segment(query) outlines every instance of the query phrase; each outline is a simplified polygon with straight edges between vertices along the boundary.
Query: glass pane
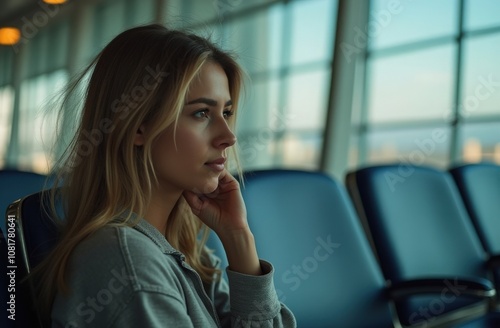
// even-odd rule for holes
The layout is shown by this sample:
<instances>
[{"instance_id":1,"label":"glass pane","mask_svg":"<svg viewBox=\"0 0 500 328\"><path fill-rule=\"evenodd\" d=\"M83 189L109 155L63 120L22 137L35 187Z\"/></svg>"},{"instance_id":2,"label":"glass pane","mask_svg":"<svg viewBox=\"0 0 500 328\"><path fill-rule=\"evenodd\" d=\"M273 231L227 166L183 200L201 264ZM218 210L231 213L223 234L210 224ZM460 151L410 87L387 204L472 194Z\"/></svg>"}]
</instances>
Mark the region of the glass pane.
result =
<instances>
[{"instance_id":1,"label":"glass pane","mask_svg":"<svg viewBox=\"0 0 500 328\"><path fill-rule=\"evenodd\" d=\"M262 129L258 134L246 135L241 139L240 148L240 157L244 170L251 170L277 167L314 170L318 168L322 141L321 136L323 131L291 131L282 136L275 134L270 130Z\"/></svg>"},{"instance_id":2,"label":"glass pane","mask_svg":"<svg viewBox=\"0 0 500 328\"><path fill-rule=\"evenodd\" d=\"M96 9L95 17L94 40L93 45L100 50L112 40L116 36L125 29L125 20L126 14L125 3L120 1L116 1L112 2L106 2Z\"/></svg>"},{"instance_id":3,"label":"glass pane","mask_svg":"<svg viewBox=\"0 0 500 328\"><path fill-rule=\"evenodd\" d=\"M238 112L237 131L244 134L255 133L260 129L284 130L284 125L288 123L280 113L278 100L280 80L275 75L269 79L262 81L253 83L244 87L246 91L242 99L242 103Z\"/></svg>"},{"instance_id":4,"label":"glass pane","mask_svg":"<svg viewBox=\"0 0 500 328\"><path fill-rule=\"evenodd\" d=\"M283 24L283 5L280 4L272 6L267 12L268 18L268 38L269 38L267 55L268 57L267 69L275 69L280 68L287 64L282 62L282 54Z\"/></svg>"},{"instance_id":5,"label":"glass pane","mask_svg":"<svg viewBox=\"0 0 500 328\"><path fill-rule=\"evenodd\" d=\"M0 88L0 168L5 165L5 158L10 139L11 128L12 110L13 106L14 94L13 90L9 85L4 87Z\"/></svg>"},{"instance_id":6,"label":"glass pane","mask_svg":"<svg viewBox=\"0 0 500 328\"><path fill-rule=\"evenodd\" d=\"M42 173L47 173L53 159L50 152L53 148L56 135L55 119L57 111L48 111L45 107L63 86L67 81L67 77L65 72L61 70L53 73L40 76L29 80L22 83L21 88L19 134L19 163L20 167Z\"/></svg>"},{"instance_id":7,"label":"glass pane","mask_svg":"<svg viewBox=\"0 0 500 328\"><path fill-rule=\"evenodd\" d=\"M66 60L67 56L69 36L69 20L64 20L52 26L46 31L49 35L49 39L47 41L47 45L49 48L47 52L48 54L48 63L47 68L43 73L56 70L66 66L67 61Z\"/></svg>"},{"instance_id":8,"label":"glass pane","mask_svg":"<svg viewBox=\"0 0 500 328\"><path fill-rule=\"evenodd\" d=\"M275 163L277 155L277 146L276 137L270 129L260 129L257 133L238 135L238 143L240 159L243 170L252 170L275 166ZM229 171L233 171L230 167Z\"/></svg>"},{"instance_id":9,"label":"glass pane","mask_svg":"<svg viewBox=\"0 0 500 328\"><path fill-rule=\"evenodd\" d=\"M156 0L134 0L128 2L127 12L128 20L127 18L129 28L134 26L148 23L152 23L155 17L155 10Z\"/></svg>"},{"instance_id":10,"label":"glass pane","mask_svg":"<svg viewBox=\"0 0 500 328\"><path fill-rule=\"evenodd\" d=\"M233 7L225 3L233 1L231 0L218 1L220 0L199 1L169 0L170 1L165 1L166 5L164 5L164 20L168 25L169 27L178 28L188 28L194 25L199 24L206 23L212 20L223 17L223 15L231 11Z\"/></svg>"},{"instance_id":11,"label":"glass pane","mask_svg":"<svg viewBox=\"0 0 500 328\"><path fill-rule=\"evenodd\" d=\"M250 1L240 0L211 0L212 3L218 15L223 17L232 14L246 10L250 8L265 4L274 1L272 0L254 0Z\"/></svg>"},{"instance_id":12,"label":"glass pane","mask_svg":"<svg viewBox=\"0 0 500 328\"><path fill-rule=\"evenodd\" d=\"M368 84L368 113L370 122L383 122L434 119L442 119L450 110L452 106L453 90L453 76L455 56L455 47L451 45L446 45L427 50L417 51L402 55L376 58L370 62Z\"/></svg>"},{"instance_id":13,"label":"glass pane","mask_svg":"<svg viewBox=\"0 0 500 328\"><path fill-rule=\"evenodd\" d=\"M500 26L500 1L496 0L465 0L465 6L464 11L465 15L464 20L464 26L466 30L471 30L496 26Z\"/></svg>"},{"instance_id":14,"label":"glass pane","mask_svg":"<svg viewBox=\"0 0 500 328\"><path fill-rule=\"evenodd\" d=\"M162 1L161 23L167 24L171 28L178 28L183 26L182 14L183 10L183 4L185 5L187 1L179 0L170 0L168 1Z\"/></svg>"},{"instance_id":15,"label":"glass pane","mask_svg":"<svg viewBox=\"0 0 500 328\"><path fill-rule=\"evenodd\" d=\"M224 48L228 49L236 53L239 61L249 73L265 71L270 69L278 67L282 39L280 22L282 18L282 12L275 8L282 8L282 6L274 6L272 10L264 10L250 16L245 16L240 19L232 21L224 28Z\"/></svg>"},{"instance_id":16,"label":"glass pane","mask_svg":"<svg viewBox=\"0 0 500 328\"><path fill-rule=\"evenodd\" d=\"M450 138L450 129L444 126L439 128L428 128L382 131L375 131L367 133L368 153L367 160L369 164L384 163L399 163L402 165L430 165L443 168L448 165Z\"/></svg>"},{"instance_id":17,"label":"glass pane","mask_svg":"<svg viewBox=\"0 0 500 328\"><path fill-rule=\"evenodd\" d=\"M278 164L283 167L286 167L302 169L308 169L313 170L318 168L320 153L322 144L321 139L322 131L298 132L290 131L285 136L282 142L283 152L283 162Z\"/></svg>"},{"instance_id":18,"label":"glass pane","mask_svg":"<svg viewBox=\"0 0 500 328\"><path fill-rule=\"evenodd\" d=\"M257 1L231 0L204 0L200 1L172 0L160 0L162 5L161 22L166 23L169 28L181 28L192 29L194 26L199 27L208 24L217 24L222 25L224 16L225 17L247 7L247 5L253 5ZM260 0L257 2L264 2L268 1Z\"/></svg>"},{"instance_id":19,"label":"glass pane","mask_svg":"<svg viewBox=\"0 0 500 328\"><path fill-rule=\"evenodd\" d=\"M360 138L358 134L354 133L352 133L350 137L349 143L348 158L347 169L350 170L354 169L359 166L360 162Z\"/></svg>"},{"instance_id":20,"label":"glass pane","mask_svg":"<svg viewBox=\"0 0 500 328\"><path fill-rule=\"evenodd\" d=\"M323 70L304 73L299 73L291 74L288 81L289 85L285 107L285 111L289 119L289 127L293 129L322 129L324 126L327 102L327 95L329 84L330 73L328 67Z\"/></svg>"},{"instance_id":21,"label":"glass pane","mask_svg":"<svg viewBox=\"0 0 500 328\"><path fill-rule=\"evenodd\" d=\"M399 45L438 37L455 35L457 31L458 0L429 0L407 1L383 0L372 0L368 26L360 30L360 36L368 30L369 36L370 47L376 49Z\"/></svg>"},{"instance_id":22,"label":"glass pane","mask_svg":"<svg viewBox=\"0 0 500 328\"><path fill-rule=\"evenodd\" d=\"M462 159L465 162L470 162L491 161L500 164L500 121L488 123L467 124L461 127L461 132L460 143Z\"/></svg>"},{"instance_id":23,"label":"glass pane","mask_svg":"<svg viewBox=\"0 0 500 328\"><path fill-rule=\"evenodd\" d=\"M483 115L500 114L500 61L498 60L500 51L500 33L492 35L467 39L464 44L464 70L461 101L459 105L459 111L464 118Z\"/></svg>"},{"instance_id":24,"label":"glass pane","mask_svg":"<svg viewBox=\"0 0 500 328\"><path fill-rule=\"evenodd\" d=\"M3 86L10 83L12 76L13 56L16 55L15 48L0 47L0 86Z\"/></svg>"},{"instance_id":25,"label":"glass pane","mask_svg":"<svg viewBox=\"0 0 500 328\"><path fill-rule=\"evenodd\" d=\"M329 61L331 57L334 35L333 31L335 26L337 1L333 0L312 0L306 1L292 2L292 29L291 34L292 38L291 43L291 65L307 62L325 60Z\"/></svg>"},{"instance_id":26,"label":"glass pane","mask_svg":"<svg viewBox=\"0 0 500 328\"><path fill-rule=\"evenodd\" d=\"M24 44L26 53L28 61L27 65L28 69L27 71L29 76L37 75L42 73L47 66L49 45L48 46L49 36L46 29L45 29L35 35L32 39L28 39Z\"/></svg>"},{"instance_id":27,"label":"glass pane","mask_svg":"<svg viewBox=\"0 0 500 328\"><path fill-rule=\"evenodd\" d=\"M240 109L238 113L238 125L237 130L239 151L242 164L245 169L254 169L273 166L277 155L276 152L277 148L275 140L278 136L286 127L287 122L285 116L278 111L278 91L280 82L277 77L273 77L268 80L258 82L246 87L247 91Z\"/></svg>"}]
</instances>

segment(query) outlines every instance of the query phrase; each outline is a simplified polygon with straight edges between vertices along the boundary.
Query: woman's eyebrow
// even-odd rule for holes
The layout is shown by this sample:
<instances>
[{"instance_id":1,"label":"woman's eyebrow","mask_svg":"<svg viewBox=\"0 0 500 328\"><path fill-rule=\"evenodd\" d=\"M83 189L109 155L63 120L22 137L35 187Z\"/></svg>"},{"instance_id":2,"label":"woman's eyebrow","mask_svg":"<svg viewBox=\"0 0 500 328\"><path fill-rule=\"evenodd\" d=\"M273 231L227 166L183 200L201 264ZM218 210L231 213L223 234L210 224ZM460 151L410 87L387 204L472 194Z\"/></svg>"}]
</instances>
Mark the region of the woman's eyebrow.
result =
<instances>
[{"instance_id":1,"label":"woman's eyebrow","mask_svg":"<svg viewBox=\"0 0 500 328\"><path fill-rule=\"evenodd\" d=\"M218 102L216 100L208 98L201 97L190 101L186 104L188 105L201 103L204 104L211 106L217 106ZM225 104L224 107L226 107L232 105L232 100L228 100Z\"/></svg>"}]
</instances>

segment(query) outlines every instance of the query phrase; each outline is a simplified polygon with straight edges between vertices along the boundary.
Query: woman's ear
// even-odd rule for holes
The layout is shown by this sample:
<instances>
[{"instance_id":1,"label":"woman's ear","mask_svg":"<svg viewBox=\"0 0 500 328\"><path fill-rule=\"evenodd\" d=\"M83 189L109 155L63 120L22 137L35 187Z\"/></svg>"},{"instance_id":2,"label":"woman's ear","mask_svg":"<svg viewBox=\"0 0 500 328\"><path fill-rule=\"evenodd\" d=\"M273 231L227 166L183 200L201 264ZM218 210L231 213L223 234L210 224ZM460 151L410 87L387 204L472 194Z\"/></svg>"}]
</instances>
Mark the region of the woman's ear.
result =
<instances>
[{"instance_id":1,"label":"woman's ear","mask_svg":"<svg viewBox=\"0 0 500 328\"><path fill-rule=\"evenodd\" d=\"M144 125L141 125L137 131L135 137L134 141L134 145L139 146L140 146L144 145L145 139L144 131L145 129Z\"/></svg>"}]
</instances>

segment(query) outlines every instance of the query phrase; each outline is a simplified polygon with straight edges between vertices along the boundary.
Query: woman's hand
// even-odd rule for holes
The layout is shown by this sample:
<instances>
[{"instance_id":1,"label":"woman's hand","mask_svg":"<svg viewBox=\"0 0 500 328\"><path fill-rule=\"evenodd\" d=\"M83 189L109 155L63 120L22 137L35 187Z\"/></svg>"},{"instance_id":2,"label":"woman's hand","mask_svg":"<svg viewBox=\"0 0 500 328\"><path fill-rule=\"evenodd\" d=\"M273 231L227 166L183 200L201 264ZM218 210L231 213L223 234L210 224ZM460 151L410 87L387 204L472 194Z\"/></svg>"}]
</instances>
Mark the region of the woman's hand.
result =
<instances>
[{"instance_id":1,"label":"woman's hand","mask_svg":"<svg viewBox=\"0 0 500 328\"><path fill-rule=\"evenodd\" d=\"M185 191L184 196L191 208L194 214L200 218L208 227L215 231L218 235L227 233L231 233L247 229L248 227L246 216L246 209L241 195L239 183L236 180L227 170L224 170L219 177L219 184L214 192L207 194L198 194L192 191Z\"/></svg>"},{"instance_id":2,"label":"woman's hand","mask_svg":"<svg viewBox=\"0 0 500 328\"><path fill-rule=\"evenodd\" d=\"M225 169L219 177L219 184L215 191L209 194L200 194L190 191L185 191L183 195L190 206L194 214L211 229L216 232L224 246L228 260L230 269L237 272L254 275L261 275L261 270L255 246L255 241L247 223L246 211L239 184L233 176Z\"/></svg>"}]
</instances>

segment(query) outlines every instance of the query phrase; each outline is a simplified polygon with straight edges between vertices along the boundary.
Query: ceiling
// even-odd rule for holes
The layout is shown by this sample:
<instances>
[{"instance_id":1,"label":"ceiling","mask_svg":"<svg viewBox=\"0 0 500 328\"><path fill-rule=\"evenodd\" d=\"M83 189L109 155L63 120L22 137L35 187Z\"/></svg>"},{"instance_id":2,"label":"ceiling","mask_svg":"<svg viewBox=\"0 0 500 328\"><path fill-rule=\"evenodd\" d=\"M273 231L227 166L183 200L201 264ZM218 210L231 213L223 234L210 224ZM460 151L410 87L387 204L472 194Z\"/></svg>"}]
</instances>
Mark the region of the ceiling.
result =
<instances>
[{"instance_id":1,"label":"ceiling","mask_svg":"<svg viewBox=\"0 0 500 328\"><path fill-rule=\"evenodd\" d=\"M0 0L0 24L4 26L7 25L16 25L14 21L19 21L21 17L32 11L36 7L40 6L39 1L33 0Z\"/></svg>"},{"instance_id":2,"label":"ceiling","mask_svg":"<svg viewBox=\"0 0 500 328\"><path fill-rule=\"evenodd\" d=\"M49 14L53 15L54 9L49 7L54 6L46 4L41 0L0 0L0 27L4 27L9 26L21 28L27 21L32 21L38 17L39 19ZM68 0L64 6L66 10L68 4L74 1Z\"/></svg>"}]
</instances>

